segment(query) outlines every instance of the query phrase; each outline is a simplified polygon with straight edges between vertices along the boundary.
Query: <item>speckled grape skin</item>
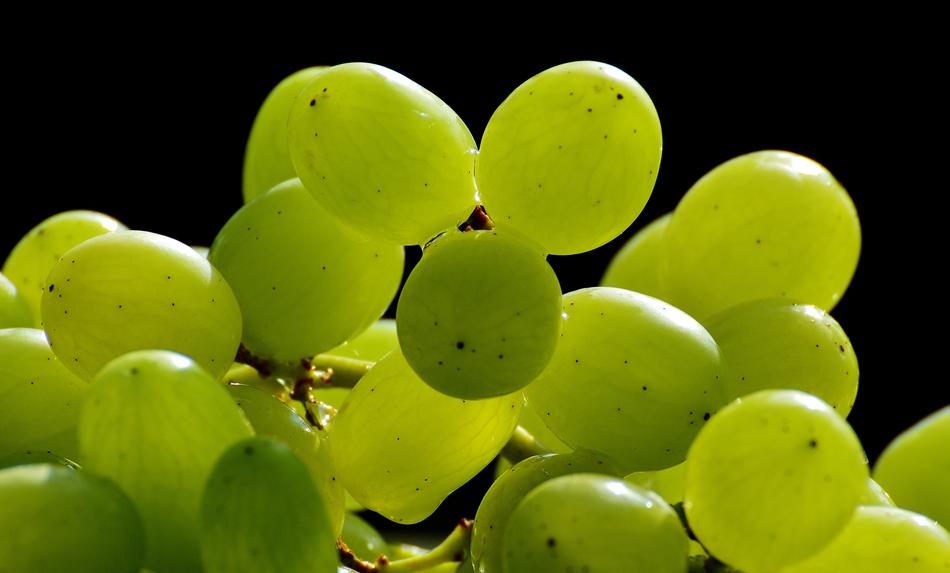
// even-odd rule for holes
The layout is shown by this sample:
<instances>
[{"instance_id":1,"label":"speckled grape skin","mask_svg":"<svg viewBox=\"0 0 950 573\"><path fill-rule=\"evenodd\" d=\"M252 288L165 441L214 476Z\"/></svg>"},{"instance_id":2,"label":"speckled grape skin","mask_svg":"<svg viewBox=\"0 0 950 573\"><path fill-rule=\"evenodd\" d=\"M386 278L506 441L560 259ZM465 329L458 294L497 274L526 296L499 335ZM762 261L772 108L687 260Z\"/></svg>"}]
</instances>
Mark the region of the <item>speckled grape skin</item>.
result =
<instances>
[{"instance_id":1,"label":"speckled grape skin","mask_svg":"<svg viewBox=\"0 0 950 573\"><path fill-rule=\"evenodd\" d=\"M676 208L664 236L661 275L661 282L671 302L700 320L740 303L763 298L786 297L830 311L844 293L855 271L861 247L861 232L856 210L847 192L824 167L808 158L784 151L762 151L737 157L715 168L693 185Z\"/></svg>"},{"instance_id":2,"label":"speckled grape skin","mask_svg":"<svg viewBox=\"0 0 950 573\"><path fill-rule=\"evenodd\" d=\"M525 389L527 400L547 425L568 445L599 451L610 456L622 472L664 469L682 462L693 438L706 421L723 403L721 382L722 364L717 344L701 325L679 310L660 300L626 290L607 287L595 287L567 293L562 301L565 314L561 336L554 356L545 371Z\"/></svg>"},{"instance_id":3,"label":"speckled grape skin","mask_svg":"<svg viewBox=\"0 0 950 573\"><path fill-rule=\"evenodd\" d=\"M658 171L662 149L661 127L656 110L646 91L630 76L614 66L598 62L585 61L562 64L544 71L523 83L494 111L482 138L476 171L480 197L499 229L512 226L543 246L549 253L566 255L588 251L614 239L635 220L651 195Z\"/></svg>"},{"instance_id":4,"label":"speckled grape skin","mask_svg":"<svg viewBox=\"0 0 950 573\"><path fill-rule=\"evenodd\" d=\"M592 474L577 474L555 478L546 482L531 491L512 513L504 538L505 573L539 573L570 571L645 573L685 573L687 569L688 538L674 510L654 493L618 479Z\"/></svg>"},{"instance_id":5,"label":"speckled grape skin","mask_svg":"<svg viewBox=\"0 0 950 573\"><path fill-rule=\"evenodd\" d=\"M18 290L15 285L2 274L0 274L0 329L9 328L21 328L32 327L34 323L33 315L29 305L26 300Z\"/></svg>"},{"instance_id":6,"label":"speckled grape skin","mask_svg":"<svg viewBox=\"0 0 950 573\"><path fill-rule=\"evenodd\" d=\"M133 350L164 349L182 353L192 358L216 378L222 377L232 363L241 338L241 316L237 301L221 274L188 246L168 237L143 231L119 231L90 239L71 250L57 263L48 276L42 303L43 319L51 346L64 365L84 379L90 379L109 361Z\"/></svg>"},{"instance_id":7,"label":"speckled grape skin","mask_svg":"<svg viewBox=\"0 0 950 573\"><path fill-rule=\"evenodd\" d=\"M636 233L612 258L600 285L622 288L665 300L667 298L660 283L660 274L663 234L673 214L667 214L656 219Z\"/></svg>"},{"instance_id":8,"label":"speckled grape skin","mask_svg":"<svg viewBox=\"0 0 950 573\"><path fill-rule=\"evenodd\" d=\"M422 259L409 276L400 296L397 312L398 335L403 354L416 373L429 385L445 394L461 398L476 399L508 394L524 387L544 369L554 352L560 330L561 292L557 277L540 252L524 241L497 231L473 231L448 234L427 247Z\"/></svg>"},{"instance_id":9,"label":"speckled grape skin","mask_svg":"<svg viewBox=\"0 0 950 573\"><path fill-rule=\"evenodd\" d=\"M327 210L363 235L391 244L410 245L423 244L440 232L463 221L475 206L474 160L477 147L468 129L455 112L436 96L411 80L388 68L368 63L349 63L335 66L318 75L299 95L292 109L289 126L289 148L296 171L306 187Z\"/></svg>"}]
</instances>

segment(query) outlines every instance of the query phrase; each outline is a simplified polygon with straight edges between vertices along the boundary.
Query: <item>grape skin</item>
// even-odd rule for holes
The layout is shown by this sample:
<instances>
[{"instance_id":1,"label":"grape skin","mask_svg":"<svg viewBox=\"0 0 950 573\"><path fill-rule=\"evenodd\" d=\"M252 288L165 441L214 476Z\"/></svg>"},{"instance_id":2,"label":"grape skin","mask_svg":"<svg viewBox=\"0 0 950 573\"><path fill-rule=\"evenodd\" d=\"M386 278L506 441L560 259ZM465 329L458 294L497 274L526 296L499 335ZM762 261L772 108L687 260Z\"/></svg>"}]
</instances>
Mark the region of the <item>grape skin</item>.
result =
<instances>
[{"instance_id":1,"label":"grape skin","mask_svg":"<svg viewBox=\"0 0 950 573\"><path fill-rule=\"evenodd\" d=\"M613 256L601 281L601 286L616 287L634 291L664 300L668 299L660 281L661 256L663 256L662 245L663 236L673 213L669 213L654 220L631 237L619 251Z\"/></svg>"},{"instance_id":2,"label":"grape skin","mask_svg":"<svg viewBox=\"0 0 950 573\"><path fill-rule=\"evenodd\" d=\"M28 303L13 283L2 274L0 274L0 329L9 328L21 328L32 327L34 324L33 316Z\"/></svg>"}]
</instances>

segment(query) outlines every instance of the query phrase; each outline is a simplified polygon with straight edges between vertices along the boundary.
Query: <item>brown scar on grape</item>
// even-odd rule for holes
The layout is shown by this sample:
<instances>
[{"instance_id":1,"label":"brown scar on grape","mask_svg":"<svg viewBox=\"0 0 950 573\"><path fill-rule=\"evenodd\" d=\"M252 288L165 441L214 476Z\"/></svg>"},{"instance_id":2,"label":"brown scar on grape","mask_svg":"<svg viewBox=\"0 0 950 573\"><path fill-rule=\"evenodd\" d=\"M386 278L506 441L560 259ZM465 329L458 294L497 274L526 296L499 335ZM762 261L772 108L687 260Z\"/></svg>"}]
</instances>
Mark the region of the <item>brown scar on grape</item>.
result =
<instances>
[{"instance_id":1,"label":"brown scar on grape","mask_svg":"<svg viewBox=\"0 0 950 573\"><path fill-rule=\"evenodd\" d=\"M460 232L469 232L479 230L492 230L496 227L485 209L482 205L477 205L467 219L457 227Z\"/></svg>"}]
</instances>

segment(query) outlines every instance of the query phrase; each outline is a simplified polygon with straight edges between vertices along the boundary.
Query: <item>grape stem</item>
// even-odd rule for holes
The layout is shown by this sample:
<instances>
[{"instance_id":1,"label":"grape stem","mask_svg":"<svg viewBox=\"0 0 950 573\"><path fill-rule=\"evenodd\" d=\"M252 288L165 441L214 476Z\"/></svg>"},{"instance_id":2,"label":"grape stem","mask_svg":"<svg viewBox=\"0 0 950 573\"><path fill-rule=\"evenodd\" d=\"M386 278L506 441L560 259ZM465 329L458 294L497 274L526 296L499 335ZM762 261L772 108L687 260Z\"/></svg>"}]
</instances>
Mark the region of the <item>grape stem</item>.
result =
<instances>
[{"instance_id":1,"label":"grape stem","mask_svg":"<svg viewBox=\"0 0 950 573\"><path fill-rule=\"evenodd\" d=\"M381 555L372 563L358 559L341 539L337 543L341 564L360 573L411 573L432 568L445 563L456 562L461 562L464 558L470 544L473 522L468 519L462 519L442 543L424 555L415 556L400 560L390 561L385 555Z\"/></svg>"},{"instance_id":2,"label":"grape stem","mask_svg":"<svg viewBox=\"0 0 950 573\"><path fill-rule=\"evenodd\" d=\"M500 452L501 456L512 465L514 465L529 457L537 455L544 455L553 453L536 440L530 433L521 426L517 426L514 432Z\"/></svg>"}]
</instances>

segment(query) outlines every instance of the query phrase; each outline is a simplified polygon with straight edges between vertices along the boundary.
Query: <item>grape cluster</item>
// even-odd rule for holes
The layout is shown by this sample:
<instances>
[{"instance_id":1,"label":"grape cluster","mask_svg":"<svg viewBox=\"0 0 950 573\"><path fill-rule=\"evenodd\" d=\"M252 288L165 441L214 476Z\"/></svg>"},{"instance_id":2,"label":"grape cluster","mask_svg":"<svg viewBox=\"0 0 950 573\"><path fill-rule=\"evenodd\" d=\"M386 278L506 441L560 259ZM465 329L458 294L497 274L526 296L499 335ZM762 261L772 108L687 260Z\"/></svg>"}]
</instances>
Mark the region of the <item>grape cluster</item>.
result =
<instances>
[{"instance_id":1,"label":"grape cluster","mask_svg":"<svg viewBox=\"0 0 950 573\"><path fill-rule=\"evenodd\" d=\"M395 71L363 62L305 69L280 82L261 107L247 143L242 206L220 230L210 249L201 250L92 212L72 210L41 222L12 249L0 276L0 469L0 572L477 572L920 572L950 572L950 407L945 407L896 439L870 474L862 446L846 420L858 392L858 362L847 336L829 312L843 295L857 266L862 234L853 203L844 188L818 163L790 152L762 151L731 159L697 181L673 212L644 227L612 260L601 285L564 294L546 256L585 253L614 239L636 219L652 193L663 147L659 117L646 91L624 71L600 62L572 62L549 69L521 84L496 110L479 145L456 113L438 97ZM398 524L418 523L499 455L504 462L475 514L432 550L387 542L354 512L373 511ZM405 248L419 246L424 254L401 288ZM399 292L395 320L381 318Z\"/></svg>"}]
</instances>

